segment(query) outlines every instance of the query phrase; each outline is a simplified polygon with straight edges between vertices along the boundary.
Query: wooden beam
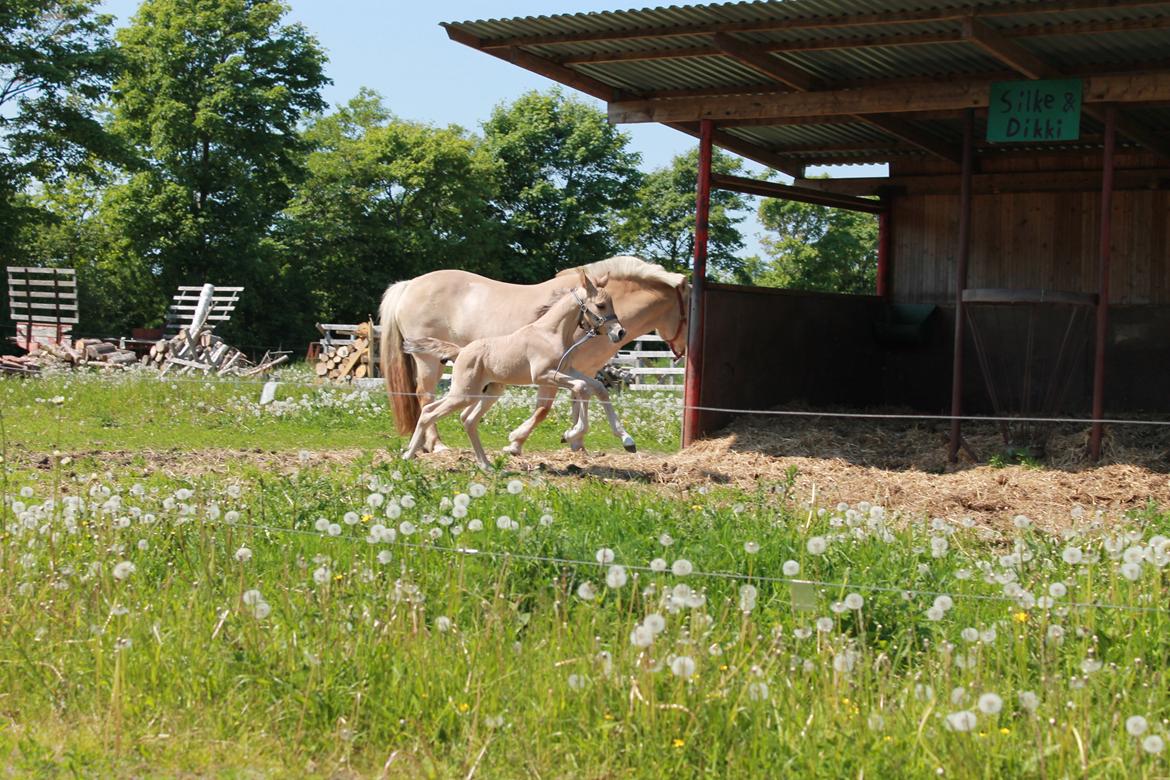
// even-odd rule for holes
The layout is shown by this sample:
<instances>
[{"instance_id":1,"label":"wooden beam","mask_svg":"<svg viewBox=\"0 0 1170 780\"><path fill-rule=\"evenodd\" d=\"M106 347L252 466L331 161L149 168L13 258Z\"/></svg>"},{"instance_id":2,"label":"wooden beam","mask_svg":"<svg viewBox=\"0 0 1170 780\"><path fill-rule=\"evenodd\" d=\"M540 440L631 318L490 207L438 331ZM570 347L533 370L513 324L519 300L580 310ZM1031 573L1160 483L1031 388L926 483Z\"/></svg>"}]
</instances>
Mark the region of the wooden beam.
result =
<instances>
[{"instance_id":1,"label":"wooden beam","mask_svg":"<svg viewBox=\"0 0 1170 780\"><path fill-rule=\"evenodd\" d=\"M951 31L926 33L904 33L836 36L795 41L776 42L756 45L763 52L792 52L947 44L964 41L961 29ZM1013 39L1070 35L1090 35L1132 31L1145 31L1170 28L1170 15L1159 17L1071 22L1015 27L1010 30ZM634 50L608 51L565 55L554 60L564 65L641 61L718 56L724 54L716 45Z\"/></svg>"},{"instance_id":2,"label":"wooden beam","mask_svg":"<svg viewBox=\"0 0 1170 780\"><path fill-rule=\"evenodd\" d=\"M680 37L724 33L817 29L837 29L958 20L975 13L985 17L1008 16L1024 16L1038 14L1162 6L1165 0L1042 0L1014 2L991 6L968 5L955 8L921 9L827 16L802 16L794 18L733 22L710 22L672 25L668 27L630 27L618 29L580 31L534 35L507 36L484 41L485 48L544 45L597 41ZM443 23L449 31L459 23Z\"/></svg>"},{"instance_id":3,"label":"wooden beam","mask_svg":"<svg viewBox=\"0 0 1170 780\"><path fill-rule=\"evenodd\" d=\"M909 89L896 83L865 89L694 98L618 100L609 103L609 120L616 123L655 122L692 122L707 118L722 122L750 119L778 119L815 116L837 118L860 114L893 113L983 108L988 105L991 81L984 79L973 79L922 85ZM1085 79L1084 103L1145 103L1170 101L1170 70L1140 74L1092 76Z\"/></svg>"},{"instance_id":4,"label":"wooden beam","mask_svg":"<svg viewBox=\"0 0 1170 780\"><path fill-rule=\"evenodd\" d=\"M968 18L963 21L963 37L995 58L1031 79L1055 79L1066 76L1060 69L1026 49L1015 41L977 19ZM1113 120L1118 131L1163 157L1170 159L1170 140L1160 135L1133 117L1118 113ZM1107 107L1085 106L1084 113L1103 123L1106 119Z\"/></svg>"},{"instance_id":5,"label":"wooden beam","mask_svg":"<svg viewBox=\"0 0 1170 780\"><path fill-rule=\"evenodd\" d=\"M715 34L714 39L715 45L734 59L766 76L799 92L807 92L823 89L825 84L804 70L782 62L764 51L736 40L725 34ZM921 131L903 120L891 117L853 116L856 120L868 124L956 164L962 159L959 150L929 134Z\"/></svg>"},{"instance_id":6,"label":"wooden beam","mask_svg":"<svg viewBox=\"0 0 1170 780\"><path fill-rule=\"evenodd\" d=\"M774 80L795 90L804 92L817 90L823 88L824 84L804 70L780 61L767 52L736 40L725 34L717 33L713 38L715 45L719 50L741 63Z\"/></svg>"},{"instance_id":7,"label":"wooden beam","mask_svg":"<svg viewBox=\"0 0 1170 780\"><path fill-rule=\"evenodd\" d=\"M880 214L886 210L885 205L877 200L837 194L767 181L723 174L712 174L711 181L712 185L718 188L755 196L783 199L874 214Z\"/></svg>"},{"instance_id":8,"label":"wooden beam","mask_svg":"<svg viewBox=\"0 0 1170 780\"><path fill-rule=\"evenodd\" d=\"M893 191L909 195L958 193L959 175L946 174L837 179L794 179L794 185L802 188L849 196L874 196ZM1101 170L1071 170L975 174L973 178L973 190L976 194L1044 192L1094 192L1099 190L1101 182ZM1115 187L1119 190L1170 190L1170 168L1150 169L1117 169Z\"/></svg>"},{"instance_id":9,"label":"wooden beam","mask_svg":"<svg viewBox=\"0 0 1170 780\"><path fill-rule=\"evenodd\" d=\"M446 27L450 39L481 51L540 75L579 90L606 102L610 102L623 96L620 91L598 80L548 59L536 56L517 47L493 48L485 48L481 40L457 28Z\"/></svg>"},{"instance_id":10,"label":"wooden beam","mask_svg":"<svg viewBox=\"0 0 1170 780\"><path fill-rule=\"evenodd\" d=\"M937 137L912 125L904 119L899 117L882 115L862 115L857 118L901 140L923 149L946 160L957 164L961 163L962 155L961 150Z\"/></svg>"},{"instance_id":11,"label":"wooden beam","mask_svg":"<svg viewBox=\"0 0 1170 780\"><path fill-rule=\"evenodd\" d=\"M801 161L782 155L725 132L715 129L712 135L713 143L723 149L795 178L802 177L804 173L804 166ZM696 138L701 138L699 125L689 125L685 123L668 123L672 128Z\"/></svg>"}]
</instances>

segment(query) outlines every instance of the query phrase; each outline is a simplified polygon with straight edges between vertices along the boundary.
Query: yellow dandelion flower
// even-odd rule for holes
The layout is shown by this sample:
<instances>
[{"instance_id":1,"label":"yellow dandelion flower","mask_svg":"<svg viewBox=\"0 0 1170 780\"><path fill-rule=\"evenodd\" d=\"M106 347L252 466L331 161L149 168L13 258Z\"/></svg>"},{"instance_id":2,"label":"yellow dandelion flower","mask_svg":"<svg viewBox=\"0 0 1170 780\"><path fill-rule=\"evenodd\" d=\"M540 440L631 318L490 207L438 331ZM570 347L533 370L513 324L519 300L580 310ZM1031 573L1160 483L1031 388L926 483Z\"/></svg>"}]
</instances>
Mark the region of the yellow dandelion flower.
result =
<instances>
[{"instance_id":1,"label":"yellow dandelion flower","mask_svg":"<svg viewBox=\"0 0 1170 780\"><path fill-rule=\"evenodd\" d=\"M1008 735L1012 732L1009 728L1005 727L1002 727L999 729L999 733L1003 735Z\"/></svg>"},{"instance_id":2,"label":"yellow dandelion flower","mask_svg":"<svg viewBox=\"0 0 1170 780\"><path fill-rule=\"evenodd\" d=\"M1013 614L1013 620L1019 623L1023 623L1027 622L1028 618L1028 613L1020 611Z\"/></svg>"},{"instance_id":3,"label":"yellow dandelion flower","mask_svg":"<svg viewBox=\"0 0 1170 780\"><path fill-rule=\"evenodd\" d=\"M469 709L469 704L465 702L461 702L458 706L459 711L462 713L466 713Z\"/></svg>"},{"instance_id":4,"label":"yellow dandelion flower","mask_svg":"<svg viewBox=\"0 0 1170 780\"><path fill-rule=\"evenodd\" d=\"M611 713L608 712L604 713L603 718L608 721L613 720L613 716Z\"/></svg>"},{"instance_id":5,"label":"yellow dandelion flower","mask_svg":"<svg viewBox=\"0 0 1170 780\"><path fill-rule=\"evenodd\" d=\"M334 581L339 581L343 579L343 575L339 573L334 576Z\"/></svg>"},{"instance_id":6,"label":"yellow dandelion flower","mask_svg":"<svg viewBox=\"0 0 1170 780\"><path fill-rule=\"evenodd\" d=\"M361 521L364 523L368 523L372 518L373 516L369 514L363 514L361 517Z\"/></svg>"},{"instance_id":7,"label":"yellow dandelion flower","mask_svg":"<svg viewBox=\"0 0 1170 780\"><path fill-rule=\"evenodd\" d=\"M729 667L725 664L723 664L718 667L722 671L727 671Z\"/></svg>"},{"instance_id":8,"label":"yellow dandelion flower","mask_svg":"<svg viewBox=\"0 0 1170 780\"><path fill-rule=\"evenodd\" d=\"M685 740L679 738L675 738L672 742L673 748L681 748L685 746Z\"/></svg>"},{"instance_id":9,"label":"yellow dandelion flower","mask_svg":"<svg viewBox=\"0 0 1170 780\"><path fill-rule=\"evenodd\" d=\"M700 505L692 505L692 507L691 507L693 511L702 511L703 507Z\"/></svg>"}]
</instances>

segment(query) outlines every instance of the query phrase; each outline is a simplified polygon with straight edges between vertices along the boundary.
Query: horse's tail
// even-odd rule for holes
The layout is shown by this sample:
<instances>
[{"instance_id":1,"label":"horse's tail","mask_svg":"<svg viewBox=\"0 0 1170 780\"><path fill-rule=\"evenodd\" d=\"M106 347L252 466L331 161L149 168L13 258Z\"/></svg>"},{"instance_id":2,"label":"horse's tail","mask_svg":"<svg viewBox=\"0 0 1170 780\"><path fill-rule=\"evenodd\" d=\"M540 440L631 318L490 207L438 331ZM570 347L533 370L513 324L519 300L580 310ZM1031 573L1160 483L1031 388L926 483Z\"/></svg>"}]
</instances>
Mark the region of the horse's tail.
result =
<instances>
[{"instance_id":1,"label":"horse's tail","mask_svg":"<svg viewBox=\"0 0 1170 780\"><path fill-rule=\"evenodd\" d=\"M417 339L408 339L403 342L403 351L407 353L421 353L433 355L444 361L452 361L458 356L462 348L457 344L439 339L426 337Z\"/></svg>"},{"instance_id":2,"label":"horse's tail","mask_svg":"<svg viewBox=\"0 0 1170 780\"><path fill-rule=\"evenodd\" d=\"M397 319L397 309L409 282L405 281L393 284L385 291L380 305L379 318L381 329L379 356L389 401L393 410L397 430L404 435L411 433L416 426L421 410L417 394L414 362L403 350L403 339Z\"/></svg>"}]
</instances>

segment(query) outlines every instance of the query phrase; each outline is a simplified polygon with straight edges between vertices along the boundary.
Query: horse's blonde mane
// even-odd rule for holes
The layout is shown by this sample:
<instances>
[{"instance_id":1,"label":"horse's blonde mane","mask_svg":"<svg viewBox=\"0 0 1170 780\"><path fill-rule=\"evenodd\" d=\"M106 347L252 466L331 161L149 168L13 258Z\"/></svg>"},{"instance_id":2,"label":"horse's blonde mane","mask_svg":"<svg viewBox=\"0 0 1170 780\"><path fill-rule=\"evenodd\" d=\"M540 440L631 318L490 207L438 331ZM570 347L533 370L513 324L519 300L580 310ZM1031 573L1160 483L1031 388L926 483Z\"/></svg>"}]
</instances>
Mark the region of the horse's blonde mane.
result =
<instances>
[{"instance_id":1,"label":"horse's blonde mane","mask_svg":"<svg viewBox=\"0 0 1170 780\"><path fill-rule=\"evenodd\" d=\"M636 279L662 283L670 287L678 287L687 279L683 274L671 272L659 265L648 262L633 256L615 256L582 266L583 269L592 279L607 273L613 278ZM578 268L569 268L558 272L557 277L576 273Z\"/></svg>"}]
</instances>

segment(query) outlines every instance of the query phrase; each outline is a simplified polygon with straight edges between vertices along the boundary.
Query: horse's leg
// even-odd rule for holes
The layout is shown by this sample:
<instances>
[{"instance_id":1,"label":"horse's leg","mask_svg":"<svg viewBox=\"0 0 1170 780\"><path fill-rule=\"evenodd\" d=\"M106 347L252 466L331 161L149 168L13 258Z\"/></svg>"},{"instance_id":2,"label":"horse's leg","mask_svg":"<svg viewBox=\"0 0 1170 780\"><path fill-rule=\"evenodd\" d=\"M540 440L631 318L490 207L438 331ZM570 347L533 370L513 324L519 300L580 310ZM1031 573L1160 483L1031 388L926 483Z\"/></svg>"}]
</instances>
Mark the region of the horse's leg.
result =
<instances>
[{"instance_id":1,"label":"horse's leg","mask_svg":"<svg viewBox=\"0 0 1170 780\"><path fill-rule=\"evenodd\" d=\"M573 408L576 421L572 427L564 433L563 440L567 442L574 451L583 449L583 438L588 426L587 396L590 391L588 383L584 381L584 376L578 372L569 373L555 370L550 370L538 377L540 382L569 390L573 399Z\"/></svg>"},{"instance_id":2,"label":"horse's leg","mask_svg":"<svg viewBox=\"0 0 1170 780\"><path fill-rule=\"evenodd\" d=\"M636 445L633 439L623 427L614 410L608 391L601 382L571 368L567 373L585 384L588 389L582 396L592 395L598 398L605 412L612 431L622 442L625 449L630 452L636 452ZM583 409L583 416L586 421L581 434L582 438L587 427L587 409Z\"/></svg>"},{"instance_id":3,"label":"horse's leg","mask_svg":"<svg viewBox=\"0 0 1170 780\"><path fill-rule=\"evenodd\" d=\"M439 419L454 411L472 403L474 399L455 393L450 393L439 400L430 401L422 410L415 431L407 448L403 453L402 457L407 460L412 459L423 444L428 427L433 427Z\"/></svg>"},{"instance_id":4,"label":"horse's leg","mask_svg":"<svg viewBox=\"0 0 1170 780\"><path fill-rule=\"evenodd\" d=\"M538 389L537 405L532 416L525 421L509 434L509 444L503 448L504 453L520 456L523 446L534 430L547 416L555 399L557 388L553 386L541 385Z\"/></svg>"},{"instance_id":5,"label":"horse's leg","mask_svg":"<svg viewBox=\"0 0 1170 780\"><path fill-rule=\"evenodd\" d=\"M465 412L461 417L464 427L472 446L479 465L486 470L490 470L491 466L478 435L478 423L490 408L494 405L503 389L503 385L491 384L484 390L482 398Z\"/></svg>"},{"instance_id":6,"label":"horse's leg","mask_svg":"<svg viewBox=\"0 0 1170 780\"><path fill-rule=\"evenodd\" d=\"M416 392L421 404L426 405L435 400L435 391L443 373L443 367L441 362L437 357L421 353L416 353L411 356L415 359L416 373ZM440 442L436 424L431 423L424 429L422 449L427 452L440 452L448 448Z\"/></svg>"}]
</instances>

